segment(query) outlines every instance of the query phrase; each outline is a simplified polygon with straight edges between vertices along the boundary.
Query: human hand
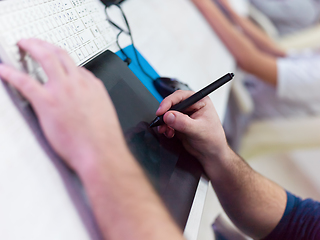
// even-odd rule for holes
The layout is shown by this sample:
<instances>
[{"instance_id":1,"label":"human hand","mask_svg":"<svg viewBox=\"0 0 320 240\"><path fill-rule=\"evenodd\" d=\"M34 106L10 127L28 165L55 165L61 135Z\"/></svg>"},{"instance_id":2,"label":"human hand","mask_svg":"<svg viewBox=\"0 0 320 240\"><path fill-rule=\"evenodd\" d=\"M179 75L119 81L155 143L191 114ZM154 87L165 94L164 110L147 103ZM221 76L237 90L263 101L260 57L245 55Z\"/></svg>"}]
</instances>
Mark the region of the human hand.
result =
<instances>
[{"instance_id":1,"label":"human hand","mask_svg":"<svg viewBox=\"0 0 320 240\"><path fill-rule=\"evenodd\" d=\"M181 140L186 150L196 157L202 164L205 170L210 169L214 163L214 159L222 159L224 155L229 149L221 123L212 102L209 97L206 97L194 104L185 111L188 115L175 111L167 111L174 105L175 105L191 96L195 92L189 91L179 91L174 92L174 93L163 100L159 108L156 113L159 116L164 114L164 122L167 124L158 127L159 133L165 134L168 138L172 138L177 132L177 135Z\"/></svg>"},{"instance_id":2,"label":"human hand","mask_svg":"<svg viewBox=\"0 0 320 240\"><path fill-rule=\"evenodd\" d=\"M76 171L86 167L90 160L96 159L97 155L102 155L107 151L123 148L125 144L115 110L102 82L91 73L83 68L77 67L73 61L65 51L57 47L43 41L35 39L28 40L20 40L19 47L30 54L42 67L48 76L48 82L43 85L26 74L18 71L8 66L0 65L0 77L4 80L13 85L31 104L39 120L45 135L54 150Z\"/></svg>"}]
</instances>

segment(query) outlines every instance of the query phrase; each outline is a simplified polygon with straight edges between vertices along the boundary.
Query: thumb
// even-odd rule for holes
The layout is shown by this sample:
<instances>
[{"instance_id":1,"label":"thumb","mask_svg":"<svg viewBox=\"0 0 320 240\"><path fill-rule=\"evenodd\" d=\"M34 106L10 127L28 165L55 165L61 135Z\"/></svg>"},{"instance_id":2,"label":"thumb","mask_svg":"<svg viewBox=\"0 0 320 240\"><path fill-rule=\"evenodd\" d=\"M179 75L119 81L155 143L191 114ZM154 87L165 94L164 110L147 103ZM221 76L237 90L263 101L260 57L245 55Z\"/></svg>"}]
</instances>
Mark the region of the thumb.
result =
<instances>
[{"instance_id":1,"label":"thumb","mask_svg":"<svg viewBox=\"0 0 320 240\"><path fill-rule=\"evenodd\" d=\"M179 132L186 134L192 134L196 132L196 128L195 121L189 117L189 116L179 112L175 111L168 111L164 116L164 122L170 127Z\"/></svg>"}]
</instances>

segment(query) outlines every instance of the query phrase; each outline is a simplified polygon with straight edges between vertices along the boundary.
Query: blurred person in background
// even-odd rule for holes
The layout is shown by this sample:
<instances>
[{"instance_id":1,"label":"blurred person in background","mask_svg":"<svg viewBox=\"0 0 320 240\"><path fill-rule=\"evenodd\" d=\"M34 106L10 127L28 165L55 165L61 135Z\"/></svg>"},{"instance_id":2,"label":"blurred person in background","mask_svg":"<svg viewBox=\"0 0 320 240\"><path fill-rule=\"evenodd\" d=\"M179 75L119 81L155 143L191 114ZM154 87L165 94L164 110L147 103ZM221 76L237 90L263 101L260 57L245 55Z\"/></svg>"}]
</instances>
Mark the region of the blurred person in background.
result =
<instances>
[{"instance_id":1,"label":"blurred person in background","mask_svg":"<svg viewBox=\"0 0 320 240\"><path fill-rule=\"evenodd\" d=\"M320 115L320 76L318 72L320 68L320 52L316 50L310 50L306 49L299 52L291 51L287 52L282 48L262 30L246 17L241 16L235 12L227 0L192 0L197 7L234 57L239 67L247 73L242 80L254 103L254 111L248 115L240 115L231 107L230 115L224 125L229 143L234 150L240 151L239 147L243 145L243 134L252 120L281 120L306 119ZM275 1L271 0L251 0L253 5L269 17L278 29L281 35L287 34L316 25L318 21L320 12L320 2L312 0ZM241 148L241 153L252 151Z\"/></svg>"},{"instance_id":2,"label":"blurred person in background","mask_svg":"<svg viewBox=\"0 0 320 240\"><path fill-rule=\"evenodd\" d=\"M252 96L255 104L255 110L252 117L256 119L282 117L290 117L316 115L320 114L320 96L318 92L320 89L320 76L318 72L320 68L320 53L316 51L312 52L309 51L300 53L287 53L282 49L259 28L246 18L238 15L229 4L227 0L216 0L228 15L228 18L222 13L217 4L210 0L192 0L202 13L216 33L224 43L236 60L238 65L245 71L250 74L245 81ZM300 11L307 19L311 17L306 15L313 15L314 19L298 24L300 17L295 15L300 5L304 5L302 1L273 1L251 0L259 7L266 6L266 11L273 15L274 22L279 22L279 28L284 33L291 32L311 25L317 22L320 8L319 4L314 3L313 10L311 9L314 1L305 1L305 8L314 12L310 14ZM286 21L281 21L280 14L282 8L283 18L289 19ZM285 8L285 6L290 6L291 2L294 5L290 8Z\"/></svg>"},{"instance_id":3,"label":"blurred person in background","mask_svg":"<svg viewBox=\"0 0 320 240\"><path fill-rule=\"evenodd\" d=\"M249 0L251 4L268 17L277 29L280 36L291 34L304 29L315 25L319 22L320 14L320 0L283 0L279 1L275 0Z\"/></svg>"}]
</instances>

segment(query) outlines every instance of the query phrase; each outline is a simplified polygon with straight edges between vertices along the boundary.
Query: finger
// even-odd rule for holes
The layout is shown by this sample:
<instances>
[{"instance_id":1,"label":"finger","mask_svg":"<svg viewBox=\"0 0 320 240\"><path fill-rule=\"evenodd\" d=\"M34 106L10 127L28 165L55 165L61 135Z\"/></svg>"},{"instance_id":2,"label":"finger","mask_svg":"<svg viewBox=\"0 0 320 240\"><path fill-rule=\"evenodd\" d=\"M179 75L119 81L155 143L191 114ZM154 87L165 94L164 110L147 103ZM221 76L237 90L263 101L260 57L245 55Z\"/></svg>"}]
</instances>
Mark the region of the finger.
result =
<instances>
[{"instance_id":1,"label":"finger","mask_svg":"<svg viewBox=\"0 0 320 240\"><path fill-rule=\"evenodd\" d=\"M0 78L4 80L15 87L27 100L29 100L32 104L36 102L41 101L45 95L45 90L41 84L37 81L32 78L28 75L24 73L20 72L16 70L11 67L0 64Z\"/></svg>"},{"instance_id":2,"label":"finger","mask_svg":"<svg viewBox=\"0 0 320 240\"><path fill-rule=\"evenodd\" d=\"M167 136L167 132L168 134L171 128L172 131L173 129L168 126L165 124L158 127L158 132L161 134L163 134Z\"/></svg>"},{"instance_id":3,"label":"finger","mask_svg":"<svg viewBox=\"0 0 320 240\"><path fill-rule=\"evenodd\" d=\"M173 106L188 98L189 97L195 93L192 91L183 91L179 90L177 91L165 98L161 103L156 113L158 116L163 114L166 112Z\"/></svg>"},{"instance_id":4,"label":"finger","mask_svg":"<svg viewBox=\"0 0 320 240\"><path fill-rule=\"evenodd\" d=\"M30 54L42 67L45 72L49 78L50 79L54 78L55 79L62 79L65 75L65 73L64 68L56 55L56 54L52 49L48 49L41 44L40 45L38 41L43 42L43 41L36 39L30 39L28 40L21 40L18 45L24 50Z\"/></svg>"},{"instance_id":5,"label":"finger","mask_svg":"<svg viewBox=\"0 0 320 240\"><path fill-rule=\"evenodd\" d=\"M158 126L158 132L161 134L165 133L167 129L167 125L160 125L162 126Z\"/></svg>"},{"instance_id":6,"label":"finger","mask_svg":"<svg viewBox=\"0 0 320 240\"><path fill-rule=\"evenodd\" d=\"M165 136L168 138L173 138L175 134L175 130L169 127L166 129Z\"/></svg>"},{"instance_id":7,"label":"finger","mask_svg":"<svg viewBox=\"0 0 320 240\"><path fill-rule=\"evenodd\" d=\"M36 39L34 40L39 42L39 44L40 44L51 51L55 52L60 61L64 68L67 73L71 73L77 70L77 66L73 60L66 51L61 48L47 42L39 40L40 39Z\"/></svg>"},{"instance_id":8,"label":"finger","mask_svg":"<svg viewBox=\"0 0 320 240\"><path fill-rule=\"evenodd\" d=\"M191 134L196 133L197 129L197 126L194 119L190 118L189 116L179 112L175 111L168 111L164 116L164 121L168 126L177 131L186 134Z\"/></svg>"},{"instance_id":9,"label":"finger","mask_svg":"<svg viewBox=\"0 0 320 240\"><path fill-rule=\"evenodd\" d=\"M198 111L206 106L206 102L210 99L207 99L208 97L205 98L200 100L183 111L183 113L188 113L188 115L189 115L197 111Z\"/></svg>"},{"instance_id":10,"label":"finger","mask_svg":"<svg viewBox=\"0 0 320 240\"><path fill-rule=\"evenodd\" d=\"M208 101L210 101L210 99L209 97L205 97L192 105L183 111L183 113L187 113L188 115L192 114L197 111L198 111L203 108L207 105ZM165 108L161 105L163 104L167 104L165 103L161 103L161 104L156 114L162 115L161 112L167 108ZM165 110L163 114L166 112ZM170 106L169 110L171 108ZM174 105L176 105L175 103Z\"/></svg>"}]
</instances>

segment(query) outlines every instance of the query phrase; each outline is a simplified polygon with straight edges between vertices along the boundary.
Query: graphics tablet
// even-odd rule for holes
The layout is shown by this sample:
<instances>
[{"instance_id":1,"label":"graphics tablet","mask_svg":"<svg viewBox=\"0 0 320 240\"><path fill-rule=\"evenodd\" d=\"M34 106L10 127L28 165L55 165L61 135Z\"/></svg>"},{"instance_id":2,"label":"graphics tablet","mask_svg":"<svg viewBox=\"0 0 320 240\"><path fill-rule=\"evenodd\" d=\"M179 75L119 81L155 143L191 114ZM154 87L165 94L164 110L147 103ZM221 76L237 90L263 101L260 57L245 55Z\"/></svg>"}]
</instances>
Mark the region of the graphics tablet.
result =
<instances>
[{"instance_id":1,"label":"graphics tablet","mask_svg":"<svg viewBox=\"0 0 320 240\"><path fill-rule=\"evenodd\" d=\"M178 139L170 139L158 134L156 130L148 128L148 124L154 119L159 103L127 66L118 56L111 52L107 51L84 66L102 80L111 97L116 109L127 143L132 153L142 166L153 185L163 200L172 215L180 227L184 229L198 184L202 171L199 163L190 155L185 150Z\"/></svg>"}]
</instances>

